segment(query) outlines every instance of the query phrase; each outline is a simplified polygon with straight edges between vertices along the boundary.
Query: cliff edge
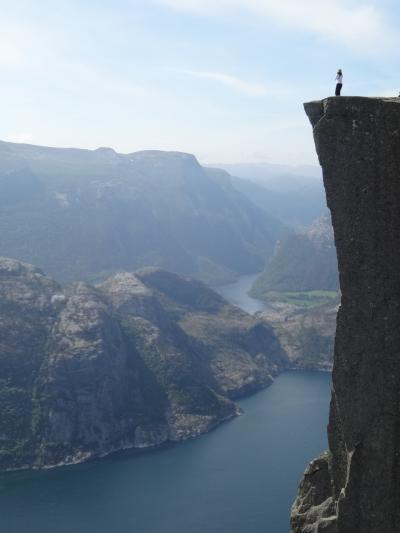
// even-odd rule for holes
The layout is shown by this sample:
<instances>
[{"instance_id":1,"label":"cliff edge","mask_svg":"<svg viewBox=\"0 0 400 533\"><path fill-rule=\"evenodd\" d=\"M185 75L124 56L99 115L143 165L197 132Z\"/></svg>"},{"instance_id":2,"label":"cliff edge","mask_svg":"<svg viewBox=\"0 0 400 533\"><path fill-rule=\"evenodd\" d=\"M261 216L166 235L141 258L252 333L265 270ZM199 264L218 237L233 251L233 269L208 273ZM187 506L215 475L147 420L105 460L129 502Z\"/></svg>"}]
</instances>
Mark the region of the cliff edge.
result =
<instances>
[{"instance_id":1,"label":"cliff edge","mask_svg":"<svg viewBox=\"0 0 400 533\"><path fill-rule=\"evenodd\" d=\"M323 171L328 206L331 211L337 251L342 299L337 319L332 396L328 429L329 451L310 464L301 483L299 493L292 510L292 533L393 533L399 531L400 517L400 220L400 98L385 98L339 97L305 104L305 110L312 124L317 152Z\"/></svg>"}]
</instances>

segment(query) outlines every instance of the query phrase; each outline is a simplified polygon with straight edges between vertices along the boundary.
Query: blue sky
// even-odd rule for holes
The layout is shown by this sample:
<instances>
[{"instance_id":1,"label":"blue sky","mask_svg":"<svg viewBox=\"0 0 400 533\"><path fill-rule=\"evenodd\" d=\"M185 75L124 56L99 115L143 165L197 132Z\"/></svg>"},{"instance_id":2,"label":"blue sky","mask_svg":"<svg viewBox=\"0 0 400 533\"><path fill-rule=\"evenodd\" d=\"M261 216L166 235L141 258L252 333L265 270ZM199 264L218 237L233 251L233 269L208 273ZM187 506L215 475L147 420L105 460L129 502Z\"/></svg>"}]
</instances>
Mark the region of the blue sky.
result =
<instances>
[{"instance_id":1,"label":"blue sky","mask_svg":"<svg viewBox=\"0 0 400 533\"><path fill-rule=\"evenodd\" d=\"M54 146L75 146L89 148L110 146L124 153L148 148L193 152L201 162L269 162L299 164L316 162L311 131L302 109L302 102L332 95L336 70L340 66L344 72L344 94L377 95L397 95L400 89L399 38L400 6L393 0L174 0L12 0L0 0L0 95L2 105L0 139Z\"/></svg>"}]
</instances>

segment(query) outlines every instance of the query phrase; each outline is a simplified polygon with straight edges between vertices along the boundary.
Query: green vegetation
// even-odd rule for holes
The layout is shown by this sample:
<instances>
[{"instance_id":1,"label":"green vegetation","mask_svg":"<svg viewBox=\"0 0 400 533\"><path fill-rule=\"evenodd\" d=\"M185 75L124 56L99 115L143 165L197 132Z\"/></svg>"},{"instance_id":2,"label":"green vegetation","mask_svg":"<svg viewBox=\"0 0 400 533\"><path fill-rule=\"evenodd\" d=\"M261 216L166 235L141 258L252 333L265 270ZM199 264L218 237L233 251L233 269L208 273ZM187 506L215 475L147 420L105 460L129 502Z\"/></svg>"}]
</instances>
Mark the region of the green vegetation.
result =
<instances>
[{"instance_id":1,"label":"green vegetation","mask_svg":"<svg viewBox=\"0 0 400 533\"><path fill-rule=\"evenodd\" d=\"M0 435L7 435L11 438L20 437L24 435L27 427L31 412L31 401L29 393L23 389L11 386L3 381L0 385Z\"/></svg>"},{"instance_id":2,"label":"green vegetation","mask_svg":"<svg viewBox=\"0 0 400 533\"><path fill-rule=\"evenodd\" d=\"M315 290L313 291L302 291L294 292L290 291L284 292L269 292L265 294L265 299L271 301L292 304L302 308L310 308L322 305L337 298L339 293L336 291L331 291Z\"/></svg>"},{"instance_id":3,"label":"green vegetation","mask_svg":"<svg viewBox=\"0 0 400 533\"><path fill-rule=\"evenodd\" d=\"M315 221L306 233L291 235L277 245L273 257L268 263L264 271L256 280L251 290L251 296L261 299L269 299L272 293L289 293L322 291L335 292L339 291L339 283L336 252L330 218L326 216Z\"/></svg>"}]
</instances>

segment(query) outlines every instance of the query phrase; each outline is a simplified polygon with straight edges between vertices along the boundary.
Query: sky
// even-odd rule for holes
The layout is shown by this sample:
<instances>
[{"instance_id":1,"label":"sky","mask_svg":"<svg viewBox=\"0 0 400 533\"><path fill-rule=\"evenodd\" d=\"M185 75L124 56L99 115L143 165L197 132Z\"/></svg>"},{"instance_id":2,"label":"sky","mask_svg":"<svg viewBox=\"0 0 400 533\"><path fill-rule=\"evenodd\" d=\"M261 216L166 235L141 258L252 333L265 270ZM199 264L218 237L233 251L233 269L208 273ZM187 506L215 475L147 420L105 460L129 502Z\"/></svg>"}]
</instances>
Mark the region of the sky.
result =
<instances>
[{"instance_id":1,"label":"sky","mask_svg":"<svg viewBox=\"0 0 400 533\"><path fill-rule=\"evenodd\" d=\"M333 94L337 69L342 67L344 75L343 95L399 95L400 24L400 5L394 0L47 0L0 0L0 97L1 107L0 140L55 146L72 146L92 149L105 145L125 153L148 149L175 150L194 153L202 163L270 162L294 165L317 164L311 130L302 107L304 101L323 98Z\"/></svg>"}]
</instances>

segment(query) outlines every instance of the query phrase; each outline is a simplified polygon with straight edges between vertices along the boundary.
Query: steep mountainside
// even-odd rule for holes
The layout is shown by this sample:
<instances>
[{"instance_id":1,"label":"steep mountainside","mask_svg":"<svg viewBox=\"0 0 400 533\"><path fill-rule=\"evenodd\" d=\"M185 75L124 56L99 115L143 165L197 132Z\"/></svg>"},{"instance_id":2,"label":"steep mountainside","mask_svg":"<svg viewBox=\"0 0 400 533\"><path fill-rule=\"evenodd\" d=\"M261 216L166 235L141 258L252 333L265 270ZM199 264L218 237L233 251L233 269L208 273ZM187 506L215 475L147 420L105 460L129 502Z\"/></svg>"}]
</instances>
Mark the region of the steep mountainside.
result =
<instances>
[{"instance_id":1,"label":"steep mountainside","mask_svg":"<svg viewBox=\"0 0 400 533\"><path fill-rule=\"evenodd\" d=\"M400 515L400 442L399 438L400 328L400 175L400 99L343 97L306 104L305 108L313 126L315 141L324 176L328 205L331 210L337 250L342 299L337 322L332 398L328 430L329 452L313 462L307 469L292 511L292 532L297 533L320 531L331 533L395 533L399 531Z\"/></svg>"},{"instance_id":2,"label":"steep mountainside","mask_svg":"<svg viewBox=\"0 0 400 533\"><path fill-rule=\"evenodd\" d=\"M39 468L78 462L125 448L156 446L164 442L185 439L209 430L238 412L232 399L270 384L273 378L286 364L286 359L271 328L229 304L218 295L199 282L157 269L149 269L136 273L119 273L96 287L83 283L76 283L64 289L33 266L10 259L0 259L0 469Z\"/></svg>"},{"instance_id":3,"label":"steep mountainside","mask_svg":"<svg viewBox=\"0 0 400 533\"><path fill-rule=\"evenodd\" d=\"M330 216L325 215L314 222L305 234L292 234L277 245L273 256L267 264L266 269L255 282L252 291L253 295L260 298L266 298L269 292L276 291L312 291L316 290L335 291L339 288L336 253Z\"/></svg>"},{"instance_id":4,"label":"steep mountainside","mask_svg":"<svg viewBox=\"0 0 400 533\"><path fill-rule=\"evenodd\" d=\"M328 371L332 370L334 339L336 327L336 319L340 298L339 296L324 304L308 309L300 309L296 306L279 303L270 303L271 310L257 314L273 327L283 349L289 358L291 368Z\"/></svg>"},{"instance_id":5,"label":"steep mountainside","mask_svg":"<svg viewBox=\"0 0 400 533\"><path fill-rule=\"evenodd\" d=\"M215 168L205 168L206 171L210 178L217 183L224 189L228 191L233 189L238 193L246 198L257 210L261 210L264 214L264 218L267 223L269 231L274 237L279 238L283 237L291 232L290 224L296 215L290 204L290 193L282 193L281 199L278 199L281 193L268 190L262 186L248 181L233 177L223 170ZM322 212L319 209L318 213Z\"/></svg>"},{"instance_id":6,"label":"steep mountainside","mask_svg":"<svg viewBox=\"0 0 400 533\"><path fill-rule=\"evenodd\" d=\"M226 182L222 184L201 167L193 156L181 153L152 151L121 155L108 148L95 150L59 149L0 142L0 254L36 264L61 282L79 280L100 280L117 271L132 270L146 266L159 266L178 273L194 275L206 281L215 282L232 279L235 275L257 271L263 267L266 257L272 252L280 225Z\"/></svg>"},{"instance_id":7,"label":"steep mountainside","mask_svg":"<svg viewBox=\"0 0 400 533\"><path fill-rule=\"evenodd\" d=\"M309 225L326 211L326 201L320 167L308 166L293 167L286 165L280 165L264 163L254 164L216 164L217 168L229 173L232 185L251 200L254 204L262 208L287 226L298 228L303 228Z\"/></svg>"},{"instance_id":8,"label":"steep mountainside","mask_svg":"<svg viewBox=\"0 0 400 533\"><path fill-rule=\"evenodd\" d=\"M235 177L231 177L231 182L234 187L256 205L266 211L287 226L297 229L302 229L309 225L326 211L326 204L325 195L322 182L317 181L308 187L302 187L286 190L277 190L269 189L267 184L266 186L248 180Z\"/></svg>"}]
</instances>

